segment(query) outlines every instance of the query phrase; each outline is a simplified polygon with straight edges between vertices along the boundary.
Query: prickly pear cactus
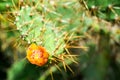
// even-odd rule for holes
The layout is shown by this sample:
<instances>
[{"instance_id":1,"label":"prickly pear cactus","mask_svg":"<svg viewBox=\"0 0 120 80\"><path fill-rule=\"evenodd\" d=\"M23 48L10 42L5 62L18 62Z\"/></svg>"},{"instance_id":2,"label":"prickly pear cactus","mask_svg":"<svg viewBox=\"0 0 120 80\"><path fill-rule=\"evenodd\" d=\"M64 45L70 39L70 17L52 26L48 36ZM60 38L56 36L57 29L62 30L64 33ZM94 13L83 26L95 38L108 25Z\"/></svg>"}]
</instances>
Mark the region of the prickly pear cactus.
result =
<instances>
[{"instance_id":1,"label":"prickly pear cactus","mask_svg":"<svg viewBox=\"0 0 120 80\"><path fill-rule=\"evenodd\" d=\"M41 2L38 0L35 1L30 1L31 4L27 5L28 4L21 5L20 9L18 9L15 13L15 19L14 23L16 26L18 31L19 31L21 38L29 44L35 43L36 44L45 47L45 48L49 54L50 57L55 56L55 57L59 57L60 55L65 53L65 50L67 50L66 46L67 46L71 38L69 37L73 37L80 24L80 19L76 17L80 17L81 16L81 12L76 9L79 9L80 7L79 2L73 0L72 2L66 1L46 1ZM16 14L17 12L17 16Z\"/></svg>"},{"instance_id":2,"label":"prickly pear cactus","mask_svg":"<svg viewBox=\"0 0 120 80\"><path fill-rule=\"evenodd\" d=\"M46 18L36 11L37 10L33 8L35 7L23 6L25 7L22 7L20 11L17 13L19 13L17 17L16 15L16 19L15 23L17 27L17 29L20 33L22 37L22 39L28 42L28 44L35 43L38 45L41 45L45 47L48 52L51 56L55 54L59 54L62 53L65 45L63 37L61 37L62 33L63 32L59 32L59 34L56 30L58 29L56 28L54 23L46 19ZM55 51L58 45L60 45L60 46L56 52Z\"/></svg>"},{"instance_id":3,"label":"prickly pear cactus","mask_svg":"<svg viewBox=\"0 0 120 80\"><path fill-rule=\"evenodd\" d=\"M27 47L26 51L28 62L25 60L17 62L13 65L9 71L8 76L9 80L14 80L18 79L21 80L21 79L25 80L27 79L50 80L49 78L50 72L57 72L58 75L57 69L61 71L64 78L70 75L67 75L67 72L62 72L62 68L66 71L67 71L66 67L67 68L73 73L72 69L68 66L74 62L77 63L76 59L76 55L70 53L69 49L67 48L82 48L88 50L88 52L82 52L82 50L78 51L78 55L86 53L88 53L88 56L80 56L79 59L80 63L79 68L82 69L83 67L83 75L85 75L86 79L95 79L97 80L102 79L106 75L102 73L106 70L107 70L109 61L106 58L112 50L112 48L110 52L109 47L109 42L116 43L119 45L120 41L120 34L119 26L114 27L110 22L106 21L107 20L120 20L119 17L119 12L120 14L119 7L119 0L103 0L105 1L99 0L19 0L19 3L15 4L12 4L13 8L12 6L11 10L13 13L15 19L13 21L15 25L17 30L20 34L21 40L25 41L29 47ZM98 75L89 73L90 71L94 73L99 73ZM59 74L60 78L61 80L67 80L67 77L66 79L61 79L62 77ZM31 65L36 63L38 67L36 69L36 65ZM59 76L56 76L55 80L57 80ZM10 0L11 3L15 2L13 1L15 0ZM99 69L101 65L102 70L99 70ZM88 46L88 48L87 48L83 46ZM98 63L97 65L95 64L94 66L94 63ZM44 65L44 64L49 64L45 66ZM76 66L75 68L76 72L78 69L76 70ZM36 73L40 73L38 74L36 76ZM89 60L90 62L91 64L89 64ZM83 64L82 67L80 65ZM2 9L1 6L0 9ZM5 4L4 7L5 9ZM80 38L82 39L77 39ZM80 43L78 42L81 41ZM102 60L103 62L100 61ZM24 66L22 65L25 64ZM87 64L88 66L85 65ZM15 70L18 69L20 70Z\"/></svg>"},{"instance_id":4,"label":"prickly pear cactus","mask_svg":"<svg viewBox=\"0 0 120 80\"><path fill-rule=\"evenodd\" d=\"M99 17L103 19L110 20L108 21L113 20L119 20L120 12L120 1L118 0L103 0L105 1L97 0L81 0L79 1L83 2L83 4L87 6L87 7L93 14L98 16Z\"/></svg>"}]
</instances>

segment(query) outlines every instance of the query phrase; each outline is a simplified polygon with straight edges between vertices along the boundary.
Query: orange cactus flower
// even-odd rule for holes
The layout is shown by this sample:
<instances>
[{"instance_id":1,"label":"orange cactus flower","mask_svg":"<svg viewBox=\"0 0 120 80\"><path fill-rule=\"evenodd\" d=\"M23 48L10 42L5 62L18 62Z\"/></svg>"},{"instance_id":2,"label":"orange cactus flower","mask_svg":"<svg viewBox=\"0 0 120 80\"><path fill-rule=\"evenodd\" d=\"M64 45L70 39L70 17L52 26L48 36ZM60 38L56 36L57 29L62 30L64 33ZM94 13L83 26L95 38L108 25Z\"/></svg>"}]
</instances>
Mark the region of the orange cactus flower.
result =
<instances>
[{"instance_id":1,"label":"orange cactus flower","mask_svg":"<svg viewBox=\"0 0 120 80\"><path fill-rule=\"evenodd\" d=\"M41 46L37 46L37 45L33 43L33 44L30 45L27 50L27 58L29 62L30 60L30 63L40 66L42 66L46 64L48 60L49 55L45 49L45 48Z\"/></svg>"}]
</instances>

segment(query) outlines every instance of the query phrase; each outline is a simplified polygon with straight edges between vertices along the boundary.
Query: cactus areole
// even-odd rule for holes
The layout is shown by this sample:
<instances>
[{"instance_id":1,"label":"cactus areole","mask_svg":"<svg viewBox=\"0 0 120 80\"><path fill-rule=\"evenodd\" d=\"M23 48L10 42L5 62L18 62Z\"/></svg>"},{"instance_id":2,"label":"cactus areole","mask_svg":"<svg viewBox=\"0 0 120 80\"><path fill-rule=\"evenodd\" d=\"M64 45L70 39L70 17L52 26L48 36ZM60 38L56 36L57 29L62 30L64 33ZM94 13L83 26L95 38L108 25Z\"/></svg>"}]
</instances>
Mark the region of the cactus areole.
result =
<instances>
[{"instance_id":1,"label":"cactus areole","mask_svg":"<svg viewBox=\"0 0 120 80\"><path fill-rule=\"evenodd\" d=\"M29 62L38 66L42 66L46 64L48 60L49 55L45 49L44 47L40 46L37 45L33 43L33 44L30 45L27 50L27 58Z\"/></svg>"}]
</instances>

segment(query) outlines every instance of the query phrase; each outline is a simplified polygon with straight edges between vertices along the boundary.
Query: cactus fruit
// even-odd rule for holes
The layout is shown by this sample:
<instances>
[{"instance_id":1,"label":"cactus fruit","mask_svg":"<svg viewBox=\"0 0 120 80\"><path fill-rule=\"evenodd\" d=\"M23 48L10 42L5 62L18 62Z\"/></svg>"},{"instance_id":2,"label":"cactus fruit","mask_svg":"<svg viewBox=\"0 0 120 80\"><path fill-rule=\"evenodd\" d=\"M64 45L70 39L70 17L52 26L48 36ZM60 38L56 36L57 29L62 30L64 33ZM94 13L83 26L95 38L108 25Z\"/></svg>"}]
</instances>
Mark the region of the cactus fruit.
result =
<instances>
[{"instance_id":1,"label":"cactus fruit","mask_svg":"<svg viewBox=\"0 0 120 80\"><path fill-rule=\"evenodd\" d=\"M28 47L27 52L27 59L33 64L37 64L35 65L41 66L45 64L48 60L49 55L45 49L46 48L41 47L43 46L37 46L36 44L32 44Z\"/></svg>"}]
</instances>

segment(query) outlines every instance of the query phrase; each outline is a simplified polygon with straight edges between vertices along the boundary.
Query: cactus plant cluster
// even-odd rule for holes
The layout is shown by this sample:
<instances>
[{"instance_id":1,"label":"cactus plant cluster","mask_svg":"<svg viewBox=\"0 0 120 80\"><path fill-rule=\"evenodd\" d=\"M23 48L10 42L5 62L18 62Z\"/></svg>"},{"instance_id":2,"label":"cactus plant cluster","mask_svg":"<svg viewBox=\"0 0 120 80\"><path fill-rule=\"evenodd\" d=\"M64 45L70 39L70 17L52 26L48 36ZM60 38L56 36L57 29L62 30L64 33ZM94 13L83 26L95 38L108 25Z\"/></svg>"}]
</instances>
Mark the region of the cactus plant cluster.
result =
<instances>
[{"instance_id":1,"label":"cactus plant cluster","mask_svg":"<svg viewBox=\"0 0 120 80\"><path fill-rule=\"evenodd\" d=\"M23 59L22 61L14 63L8 72L8 76L9 80L15 80L22 76L22 80L31 79L46 80L49 76L51 71L52 72L57 72L59 75L58 69L62 74L64 80L68 80L64 78L67 76L68 79L68 77L67 73L62 70L63 67L66 72L67 68L73 73L74 73L69 66L74 63L78 63L78 68L72 69L79 72L79 66L86 80L92 80L94 79L99 80L103 80L103 79L106 74L110 59L107 59L110 57L110 53L114 52L113 47L110 51L111 46L113 46L120 45L120 29L117 23L111 23L111 20L115 20L118 24L119 22L120 13L119 10L119 0L103 0L105 1L97 0L43 0L11 0L5 1L7 0L3 0L1 1L0 2L0 11L7 11L6 6L9 2L10 4L9 9L11 10L6 14L10 13L10 15L15 16L12 19L13 22L17 32L19 32L19 36L21 40L22 41L26 42L27 46L26 47L27 52L26 50L27 59L33 64L30 63ZM83 56L78 56L77 60L80 60L76 62L76 55L73 54L81 55L82 54ZM89 72L98 73L98 75L89 73ZM33 75L37 73L38 73L35 77L35 79ZM34 64L38 65L36 69L35 67L37 66L33 65ZM83 55L85 53L87 53L87 55ZM47 60L48 58L48 62L46 62ZM12 11L13 14L11 14ZM73 66L76 67L76 65ZM24 72L25 70L26 74ZM101 70L98 69L100 68Z\"/></svg>"}]
</instances>

